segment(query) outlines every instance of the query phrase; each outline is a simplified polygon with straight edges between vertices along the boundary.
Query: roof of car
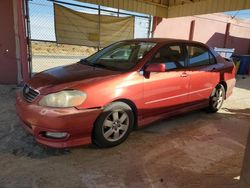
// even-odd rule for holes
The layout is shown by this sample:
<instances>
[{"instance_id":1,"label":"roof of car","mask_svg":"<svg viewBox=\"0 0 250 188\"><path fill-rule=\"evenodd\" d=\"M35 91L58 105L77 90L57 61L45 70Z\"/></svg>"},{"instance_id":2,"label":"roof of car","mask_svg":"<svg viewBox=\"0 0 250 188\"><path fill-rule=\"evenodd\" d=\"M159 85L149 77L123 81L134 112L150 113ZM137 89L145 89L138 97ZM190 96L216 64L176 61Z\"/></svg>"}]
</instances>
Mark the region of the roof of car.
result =
<instances>
[{"instance_id":1,"label":"roof of car","mask_svg":"<svg viewBox=\"0 0 250 188\"><path fill-rule=\"evenodd\" d=\"M139 38L137 39L132 39L127 41L131 41L146 42L162 43L171 43L169 42L174 43L176 42L181 43L186 43L199 44L204 45L203 43L195 41L185 40L181 39L165 38Z\"/></svg>"}]
</instances>

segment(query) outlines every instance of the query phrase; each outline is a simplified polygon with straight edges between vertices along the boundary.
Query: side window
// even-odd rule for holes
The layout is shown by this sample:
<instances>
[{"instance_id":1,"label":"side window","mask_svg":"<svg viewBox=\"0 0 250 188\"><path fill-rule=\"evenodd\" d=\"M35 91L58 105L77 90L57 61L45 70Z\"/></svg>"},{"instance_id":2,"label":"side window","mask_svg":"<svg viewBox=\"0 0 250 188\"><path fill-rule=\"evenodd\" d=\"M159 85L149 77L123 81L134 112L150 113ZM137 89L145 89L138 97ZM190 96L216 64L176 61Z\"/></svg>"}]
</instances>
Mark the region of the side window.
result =
<instances>
[{"instance_id":1,"label":"side window","mask_svg":"<svg viewBox=\"0 0 250 188\"><path fill-rule=\"evenodd\" d=\"M153 59L153 63L164 63L166 67L166 70L171 70L179 68L183 68L185 65L185 58L183 54L183 50L182 50L181 46L177 45L168 45L159 49L157 53L154 55Z\"/></svg>"},{"instance_id":2,"label":"side window","mask_svg":"<svg viewBox=\"0 0 250 188\"><path fill-rule=\"evenodd\" d=\"M207 65L211 64L210 63L210 54L208 50L206 49L194 46L188 46L187 48L189 60L189 66L192 67Z\"/></svg>"}]
</instances>

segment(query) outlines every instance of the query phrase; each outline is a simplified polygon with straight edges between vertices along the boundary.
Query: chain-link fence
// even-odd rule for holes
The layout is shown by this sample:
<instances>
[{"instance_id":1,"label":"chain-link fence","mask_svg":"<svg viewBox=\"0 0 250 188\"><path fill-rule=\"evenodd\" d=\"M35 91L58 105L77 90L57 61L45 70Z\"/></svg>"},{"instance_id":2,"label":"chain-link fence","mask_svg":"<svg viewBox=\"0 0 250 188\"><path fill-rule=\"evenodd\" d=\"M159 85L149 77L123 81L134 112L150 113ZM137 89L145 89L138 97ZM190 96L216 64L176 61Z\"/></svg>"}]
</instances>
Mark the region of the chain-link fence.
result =
<instances>
[{"instance_id":1,"label":"chain-link fence","mask_svg":"<svg viewBox=\"0 0 250 188\"><path fill-rule=\"evenodd\" d=\"M28 0L29 8L29 15L30 23L32 59L32 73L36 73L51 68L55 67L69 64L77 62L80 59L88 56L99 50L96 48L85 46L81 46L65 44L57 44L55 34L54 10L53 5L55 3L69 8L81 12L94 14L98 14L99 11L101 15L107 15L123 17L126 16L134 16L135 18L134 38L146 38L150 36L151 30L151 16L132 12L128 11L122 10L80 2L72 0Z\"/></svg>"}]
</instances>

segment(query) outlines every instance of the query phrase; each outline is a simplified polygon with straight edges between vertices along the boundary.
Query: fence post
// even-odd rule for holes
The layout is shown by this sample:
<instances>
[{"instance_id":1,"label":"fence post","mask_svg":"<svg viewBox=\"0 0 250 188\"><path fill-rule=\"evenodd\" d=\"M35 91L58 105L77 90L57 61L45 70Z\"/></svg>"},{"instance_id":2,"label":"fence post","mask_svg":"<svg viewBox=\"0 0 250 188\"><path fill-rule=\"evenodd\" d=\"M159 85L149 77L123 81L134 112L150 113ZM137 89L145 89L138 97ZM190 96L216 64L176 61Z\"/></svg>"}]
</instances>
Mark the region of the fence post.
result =
<instances>
[{"instance_id":1,"label":"fence post","mask_svg":"<svg viewBox=\"0 0 250 188\"><path fill-rule=\"evenodd\" d=\"M148 38L152 37L151 36L151 25L152 19L151 14L149 18L148 32Z\"/></svg>"},{"instance_id":2,"label":"fence post","mask_svg":"<svg viewBox=\"0 0 250 188\"><path fill-rule=\"evenodd\" d=\"M100 51L100 47L101 43L100 45L101 41L100 43L101 39L100 36L101 38L101 14L100 5L98 5L98 10L99 24L99 31L98 36L99 34L98 39L99 37L98 51Z\"/></svg>"},{"instance_id":3,"label":"fence post","mask_svg":"<svg viewBox=\"0 0 250 188\"><path fill-rule=\"evenodd\" d=\"M28 60L29 78L33 77L32 76L32 51L31 36L30 21L29 10L30 12L29 8L29 4L28 0L24 0L24 6L25 16L26 28L27 34L26 38L27 42Z\"/></svg>"}]
</instances>

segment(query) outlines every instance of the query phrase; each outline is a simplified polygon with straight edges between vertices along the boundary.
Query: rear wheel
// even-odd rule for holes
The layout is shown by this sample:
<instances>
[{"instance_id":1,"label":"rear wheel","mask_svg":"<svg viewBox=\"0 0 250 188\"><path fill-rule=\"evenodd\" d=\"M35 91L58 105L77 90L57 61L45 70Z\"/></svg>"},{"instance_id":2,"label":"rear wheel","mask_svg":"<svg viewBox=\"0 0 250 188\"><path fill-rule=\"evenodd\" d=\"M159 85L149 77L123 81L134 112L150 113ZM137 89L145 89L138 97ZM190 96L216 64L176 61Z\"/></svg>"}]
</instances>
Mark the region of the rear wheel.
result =
<instances>
[{"instance_id":1,"label":"rear wheel","mask_svg":"<svg viewBox=\"0 0 250 188\"><path fill-rule=\"evenodd\" d=\"M225 89L223 85L222 84L218 84L214 89L210 97L209 102L209 112L213 112L213 113L218 111L221 108L225 98Z\"/></svg>"},{"instance_id":2,"label":"rear wheel","mask_svg":"<svg viewBox=\"0 0 250 188\"><path fill-rule=\"evenodd\" d=\"M128 136L132 129L134 122L134 114L130 106L125 103L121 102L113 102L105 108L103 112L99 117L96 122L94 128L93 140L96 145L100 147L110 147L115 146L123 142Z\"/></svg>"}]
</instances>

